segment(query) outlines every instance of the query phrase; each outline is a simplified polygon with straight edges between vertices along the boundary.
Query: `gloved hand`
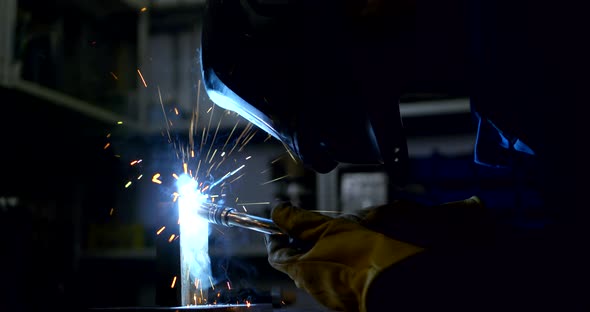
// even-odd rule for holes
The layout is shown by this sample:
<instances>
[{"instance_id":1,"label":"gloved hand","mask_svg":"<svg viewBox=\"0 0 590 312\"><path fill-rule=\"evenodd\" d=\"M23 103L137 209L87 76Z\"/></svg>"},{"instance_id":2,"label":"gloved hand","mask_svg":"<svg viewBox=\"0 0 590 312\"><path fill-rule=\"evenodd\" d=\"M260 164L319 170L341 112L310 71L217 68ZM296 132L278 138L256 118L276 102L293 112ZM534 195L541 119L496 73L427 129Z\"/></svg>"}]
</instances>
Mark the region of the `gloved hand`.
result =
<instances>
[{"instance_id":1,"label":"gloved hand","mask_svg":"<svg viewBox=\"0 0 590 312\"><path fill-rule=\"evenodd\" d=\"M296 286L305 290L318 301L329 308L341 311L365 311L365 296L372 281L381 271L395 263L422 251L420 247L390 238L380 233L370 230L356 222L343 218L334 218L305 210L284 203L275 207L270 215L272 219L289 237L282 235L266 235L266 240L269 262L272 267L289 275L294 281Z\"/></svg>"}]
</instances>

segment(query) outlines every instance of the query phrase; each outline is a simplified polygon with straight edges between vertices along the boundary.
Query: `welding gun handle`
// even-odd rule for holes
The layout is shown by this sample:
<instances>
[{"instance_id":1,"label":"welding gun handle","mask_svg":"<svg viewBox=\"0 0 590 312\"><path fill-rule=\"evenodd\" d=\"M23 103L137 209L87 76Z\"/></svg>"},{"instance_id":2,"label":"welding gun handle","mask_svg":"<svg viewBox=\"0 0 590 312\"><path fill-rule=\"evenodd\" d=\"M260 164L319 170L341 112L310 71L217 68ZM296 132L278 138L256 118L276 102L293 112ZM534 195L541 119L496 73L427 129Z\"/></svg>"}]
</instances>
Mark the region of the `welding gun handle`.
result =
<instances>
[{"instance_id":1,"label":"welding gun handle","mask_svg":"<svg viewBox=\"0 0 590 312\"><path fill-rule=\"evenodd\" d=\"M280 229L271 219L264 218L240 212L233 208L225 207L217 220L220 220L222 225L229 226L236 226L267 234L277 234L287 236L287 234ZM306 250L313 248L313 243L301 241L289 237L289 243L291 247Z\"/></svg>"},{"instance_id":2,"label":"welding gun handle","mask_svg":"<svg viewBox=\"0 0 590 312\"><path fill-rule=\"evenodd\" d=\"M286 234L270 219L264 218L240 212L234 209L232 209L227 212L224 222L228 226L235 226L244 228L260 232L266 234Z\"/></svg>"},{"instance_id":3,"label":"welding gun handle","mask_svg":"<svg viewBox=\"0 0 590 312\"><path fill-rule=\"evenodd\" d=\"M201 205L198 211L200 215L206 219L211 223L230 227L234 226L248 229L266 234L284 234L282 230L270 219L260 217L237 211L235 208L209 203Z\"/></svg>"}]
</instances>

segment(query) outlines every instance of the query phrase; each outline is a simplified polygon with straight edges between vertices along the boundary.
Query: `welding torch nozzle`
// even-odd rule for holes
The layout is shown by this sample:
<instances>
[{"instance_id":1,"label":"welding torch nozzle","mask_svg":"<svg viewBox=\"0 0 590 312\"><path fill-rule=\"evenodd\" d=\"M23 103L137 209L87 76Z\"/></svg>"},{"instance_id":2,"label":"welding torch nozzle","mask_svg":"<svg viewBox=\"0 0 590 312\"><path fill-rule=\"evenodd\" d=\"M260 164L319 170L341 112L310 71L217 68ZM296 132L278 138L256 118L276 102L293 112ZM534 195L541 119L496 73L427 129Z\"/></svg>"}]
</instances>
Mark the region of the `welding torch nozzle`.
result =
<instances>
[{"instance_id":1,"label":"welding torch nozzle","mask_svg":"<svg viewBox=\"0 0 590 312\"><path fill-rule=\"evenodd\" d=\"M199 215L204 218L210 223L230 227L234 226L243 228L267 234L286 234L270 219L264 218L237 211L235 208L211 203L202 203L199 208Z\"/></svg>"}]
</instances>

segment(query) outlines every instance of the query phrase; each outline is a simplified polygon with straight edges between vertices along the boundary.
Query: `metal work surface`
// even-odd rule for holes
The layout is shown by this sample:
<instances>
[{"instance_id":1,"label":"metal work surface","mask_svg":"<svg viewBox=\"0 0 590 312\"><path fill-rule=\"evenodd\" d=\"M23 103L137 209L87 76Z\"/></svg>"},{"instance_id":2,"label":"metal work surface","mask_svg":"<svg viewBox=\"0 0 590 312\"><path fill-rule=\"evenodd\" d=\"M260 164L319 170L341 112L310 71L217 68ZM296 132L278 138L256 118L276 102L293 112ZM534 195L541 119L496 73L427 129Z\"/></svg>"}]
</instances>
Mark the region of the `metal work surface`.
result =
<instances>
[{"instance_id":1,"label":"metal work surface","mask_svg":"<svg viewBox=\"0 0 590 312\"><path fill-rule=\"evenodd\" d=\"M294 297L287 300L285 305L277 306L267 302L263 303L251 304L249 307L245 304L221 305L207 305L180 307L122 307L94 308L88 309L87 312L163 312L167 311L190 312L240 312L244 311L253 312L332 312L334 311L321 305L302 289L292 289Z\"/></svg>"},{"instance_id":2,"label":"metal work surface","mask_svg":"<svg viewBox=\"0 0 590 312\"><path fill-rule=\"evenodd\" d=\"M236 304L232 305L202 305L183 307L121 307L99 308L93 308L88 310L97 312L102 311L106 312L110 311L117 312L147 312L170 311L186 312L195 311L227 312L238 312L242 311L257 312L274 312L273 308L271 304L252 304L248 305L244 304Z\"/></svg>"}]
</instances>

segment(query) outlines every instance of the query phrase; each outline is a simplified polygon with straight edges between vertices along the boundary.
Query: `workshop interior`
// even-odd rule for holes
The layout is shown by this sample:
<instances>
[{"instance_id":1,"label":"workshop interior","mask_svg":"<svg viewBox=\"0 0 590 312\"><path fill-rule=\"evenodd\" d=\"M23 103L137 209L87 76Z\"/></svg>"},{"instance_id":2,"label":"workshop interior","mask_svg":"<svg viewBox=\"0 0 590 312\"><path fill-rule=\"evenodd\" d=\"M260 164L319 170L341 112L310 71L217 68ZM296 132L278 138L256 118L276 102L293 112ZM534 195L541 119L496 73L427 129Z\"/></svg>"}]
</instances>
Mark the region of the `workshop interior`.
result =
<instances>
[{"instance_id":1,"label":"workshop interior","mask_svg":"<svg viewBox=\"0 0 590 312\"><path fill-rule=\"evenodd\" d=\"M286 199L295 205L333 215L349 214L363 208L387 203L389 196L388 175L377 166L341 165L327 174L315 173L301 165L280 142L234 112L215 106L203 88L198 52L205 0L63 0L57 1L3 0L0 4L0 97L2 104L2 176L0 180L0 234L2 261L2 285L0 311L41 311L48 307L73 308L82 311L189 307L212 311L324 311L323 307L268 264L263 231L273 205ZM407 134L411 184L404 190L410 196L434 203L461 200L477 194L495 213L533 222L542 204L539 194L521 170L495 169L473 163L473 146L478 125L470 110L465 55L452 55L445 67L427 68L423 90L401 100L400 111ZM235 223L209 222L189 211L193 203L177 199L184 190L180 182L195 183L192 189L209 189L210 210L237 216ZM443 55L453 38L437 37ZM254 231L239 222L254 222L262 219Z\"/></svg>"}]
</instances>

